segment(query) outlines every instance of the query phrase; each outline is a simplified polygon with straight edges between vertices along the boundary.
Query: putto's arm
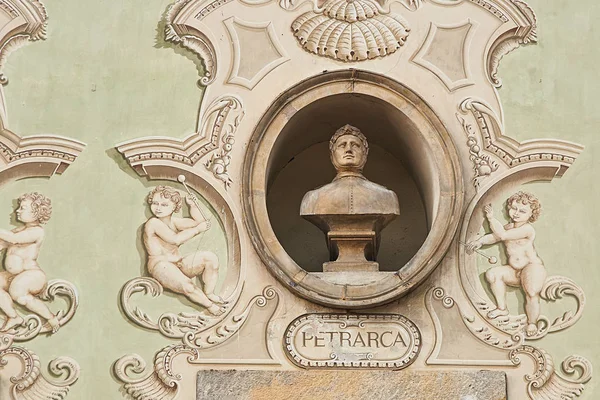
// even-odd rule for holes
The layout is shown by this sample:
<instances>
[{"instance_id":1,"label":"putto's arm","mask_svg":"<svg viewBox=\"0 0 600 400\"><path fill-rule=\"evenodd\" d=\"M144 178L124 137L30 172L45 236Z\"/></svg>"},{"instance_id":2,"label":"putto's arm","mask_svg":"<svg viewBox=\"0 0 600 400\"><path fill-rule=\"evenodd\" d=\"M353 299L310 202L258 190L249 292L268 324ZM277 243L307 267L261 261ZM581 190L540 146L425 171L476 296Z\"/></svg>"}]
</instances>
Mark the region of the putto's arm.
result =
<instances>
[{"instance_id":1,"label":"putto's arm","mask_svg":"<svg viewBox=\"0 0 600 400\"><path fill-rule=\"evenodd\" d=\"M523 239L531 237L533 232L533 228L529 225L524 225L520 227L507 230L504 229L500 223L499 226L502 229L495 231L490 220L490 225L493 231L493 235L497 238L498 241L514 240Z\"/></svg>"},{"instance_id":2,"label":"putto's arm","mask_svg":"<svg viewBox=\"0 0 600 400\"><path fill-rule=\"evenodd\" d=\"M208 230L210 227L210 222L206 219L204 215L199 209L197 205L197 199L187 196L186 201L189 207L191 218L174 218L173 220L179 230L183 230L197 227L201 225L203 226L202 231Z\"/></svg>"},{"instance_id":3,"label":"putto's arm","mask_svg":"<svg viewBox=\"0 0 600 400\"><path fill-rule=\"evenodd\" d=\"M482 245L489 245L497 243L500 240L493 234L486 234L481 238L479 239Z\"/></svg>"},{"instance_id":4,"label":"putto's arm","mask_svg":"<svg viewBox=\"0 0 600 400\"><path fill-rule=\"evenodd\" d=\"M186 201L189 207L191 216L197 223L201 223L205 221L206 220L204 216L197 206L196 203L197 203L197 199L193 199L188 196L187 198L186 196Z\"/></svg>"},{"instance_id":5,"label":"putto's arm","mask_svg":"<svg viewBox=\"0 0 600 400\"><path fill-rule=\"evenodd\" d=\"M169 244L173 244L179 246L205 230L205 226L203 224L199 224L195 227L183 230L178 233L176 233L163 223L157 220L151 220L146 223L145 229L147 234L153 233Z\"/></svg>"},{"instance_id":6,"label":"putto's arm","mask_svg":"<svg viewBox=\"0 0 600 400\"><path fill-rule=\"evenodd\" d=\"M27 229L23 231L19 232L14 232L2 229L0 229L0 241L3 241L9 244L25 244L34 243L39 240L43 236L43 232L42 228L38 228L34 229Z\"/></svg>"}]
</instances>

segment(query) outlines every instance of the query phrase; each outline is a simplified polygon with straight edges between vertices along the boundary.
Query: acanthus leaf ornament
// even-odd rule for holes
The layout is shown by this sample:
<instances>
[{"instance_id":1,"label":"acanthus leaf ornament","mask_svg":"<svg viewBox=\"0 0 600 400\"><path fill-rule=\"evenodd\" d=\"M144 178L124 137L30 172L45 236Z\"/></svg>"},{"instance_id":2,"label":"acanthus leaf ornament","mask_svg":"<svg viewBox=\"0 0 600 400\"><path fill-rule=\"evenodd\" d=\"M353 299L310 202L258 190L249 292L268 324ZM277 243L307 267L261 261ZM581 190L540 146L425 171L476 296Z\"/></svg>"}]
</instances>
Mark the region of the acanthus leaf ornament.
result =
<instances>
[{"instance_id":1,"label":"acanthus leaf ornament","mask_svg":"<svg viewBox=\"0 0 600 400\"><path fill-rule=\"evenodd\" d=\"M38 356L34 353L22 347L16 346L12 346L12 337L0 334L0 341L2 344L0 347L0 371L15 359L21 364L21 370L20 374L10 378L11 386L9 390L12 400L40 400L44 399L53 400L62 400L66 398L71 386L78 380L80 373L80 367L74 360L68 357L60 357L50 362L48 367L50 372L53 376L60 377L60 380L45 378L41 373L41 363Z\"/></svg>"},{"instance_id":2,"label":"acanthus leaf ornament","mask_svg":"<svg viewBox=\"0 0 600 400\"><path fill-rule=\"evenodd\" d=\"M142 377L132 377L130 373L139 374L143 373L146 368L146 363L139 355L135 354L128 355L121 358L115 363L114 370L116 377L124 383L123 388L124 392L135 400L151 399L172 400L176 399L179 391L181 375L175 373L172 365L174 358L182 354L188 354L188 361L197 360L200 356L197 349L191 348L184 345L171 345L164 348L155 355L154 368L149 373Z\"/></svg>"},{"instance_id":3,"label":"acanthus leaf ornament","mask_svg":"<svg viewBox=\"0 0 600 400\"><path fill-rule=\"evenodd\" d=\"M530 346L525 345L510 351L509 358L516 366L521 363L520 355L525 355L531 358L534 362L535 369L534 373L524 377L527 382L527 394L531 400L553 400L557 399L570 400L580 396L584 389L584 385L592 378L592 366L590 362L583 357L573 355L566 358L561 364L561 369L568 377L561 376L557 372L552 358L545 350ZM575 378L571 377L578 373L578 377Z\"/></svg>"},{"instance_id":4,"label":"acanthus leaf ornament","mask_svg":"<svg viewBox=\"0 0 600 400\"><path fill-rule=\"evenodd\" d=\"M170 6L166 16L167 24L165 28L165 40L179 45L189 50L202 60L204 64L204 76L200 79L198 83L203 86L207 86L215 81L217 70L217 60L216 51L210 39L203 33L197 30L190 31L189 27L185 26L181 26L175 22L177 15L189 2L189 0L180 0Z\"/></svg>"}]
</instances>

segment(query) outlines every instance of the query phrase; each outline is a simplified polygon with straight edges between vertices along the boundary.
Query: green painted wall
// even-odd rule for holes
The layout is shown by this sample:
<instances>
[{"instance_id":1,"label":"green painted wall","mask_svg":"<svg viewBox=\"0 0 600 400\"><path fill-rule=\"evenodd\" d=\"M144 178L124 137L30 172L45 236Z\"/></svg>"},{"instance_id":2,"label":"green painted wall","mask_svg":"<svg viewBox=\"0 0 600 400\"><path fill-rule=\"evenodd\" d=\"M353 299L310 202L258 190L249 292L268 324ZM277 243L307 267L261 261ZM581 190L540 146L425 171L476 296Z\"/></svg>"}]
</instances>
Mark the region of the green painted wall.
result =
<instances>
[{"instance_id":1,"label":"green painted wall","mask_svg":"<svg viewBox=\"0 0 600 400\"><path fill-rule=\"evenodd\" d=\"M59 134L86 142L89 146L65 175L48 180L30 179L4 185L0 199L0 228L12 228L10 214L20 193L38 190L54 200L54 212L39 262L51 278L67 278L79 288L82 303L74 320L53 337L42 337L25 345L38 353L44 364L61 355L73 356L81 364L82 374L69 399L119 399L117 382L111 377L112 363L125 353L136 352L151 362L156 351L171 341L133 326L118 311L118 293L123 284L141 272L139 241L135 233L147 217L144 200L151 185L138 179L112 149L117 142L149 135L184 136L193 131L201 93L195 84L198 78L197 66L184 55L162 45L162 25L157 25L171 0L124 1L46 0L50 18L48 40L16 51L10 58L5 72L11 81L5 89L10 129L23 136L41 133ZM595 155L600 149L597 129L600 125L600 109L595 98L600 91L596 62L600 62L598 50L600 5L592 0L574 2L530 0L539 20L539 44L521 49L503 59L500 74L505 84L501 91L508 134L520 140L542 137L553 137L585 144L586 150L562 180L528 185L526 189L537 194L543 204L543 214L535 225L537 232L536 246L550 273L568 276L582 286L589 299L583 318L566 332L551 335L535 344L552 353L557 364L570 354L583 355L600 369L600 348L597 337L600 320L600 271L597 267L600 212L600 188L595 185L600 168ZM202 239L209 247L225 247L222 232L212 231ZM582 399L596 399L600 394L597 377L590 382ZM166 296L158 303L167 307L181 303L176 297Z\"/></svg>"}]
</instances>

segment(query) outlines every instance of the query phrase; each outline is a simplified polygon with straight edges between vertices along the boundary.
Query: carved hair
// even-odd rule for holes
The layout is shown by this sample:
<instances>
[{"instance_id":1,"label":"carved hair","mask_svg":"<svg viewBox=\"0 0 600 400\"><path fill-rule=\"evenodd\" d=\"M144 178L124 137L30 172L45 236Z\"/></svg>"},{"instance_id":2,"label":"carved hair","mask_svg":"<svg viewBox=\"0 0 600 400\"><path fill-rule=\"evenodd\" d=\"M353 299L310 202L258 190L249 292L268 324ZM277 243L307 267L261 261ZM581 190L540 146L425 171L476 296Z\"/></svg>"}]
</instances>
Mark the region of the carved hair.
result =
<instances>
[{"instance_id":1,"label":"carved hair","mask_svg":"<svg viewBox=\"0 0 600 400\"><path fill-rule=\"evenodd\" d=\"M515 202L525 205L529 204L531 208L532 212L529 222L532 223L536 221L539 217L541 213L541 204L536 196L532 194L527 192L519 191L511 196L507 201L507 209Z\"/></svg>"},{"instance_id":2,"label":"carved hair","mask_svg":"<svg viewBox=\"0 0 600 400\"><path fill-rule=\"evenodd\" d=\"M349 135L355 136L359 138L365 150L365 156L368 154L369 146L366 138L362 132L357 128L351 125L347 124L337 130L331 138L329 145L330 152L332 152L334 147L335 142L342 136Z\"/></svg>"},{"instance_id":3,"label":"carved hair","mask_svg":"<svg viewBox=\"0 0 600 400\"><path fill-rule=\"evenodd\" d=\"M180 211L182 204L182 197L180 193L176 190L169 187L163 185L159 185L150 192L147 197L147 204L151 205L155 194L159 194L163 197L172 201L175 205L174 212Z\"/></svg>"},{"instance_id":4,"label":"carved hair","mask_svg":"<svg viewBox=\"0 0 600 400\"><path fill-rule=\"evenodd\" d=\"M20 203L25 200L31 200L31 208L37 219L40 224L44 224L48 222L51 218L52 210L51 200L43 195L37 192L27 193L19 197L18 201Z\"/></svg>"}]
</instances>

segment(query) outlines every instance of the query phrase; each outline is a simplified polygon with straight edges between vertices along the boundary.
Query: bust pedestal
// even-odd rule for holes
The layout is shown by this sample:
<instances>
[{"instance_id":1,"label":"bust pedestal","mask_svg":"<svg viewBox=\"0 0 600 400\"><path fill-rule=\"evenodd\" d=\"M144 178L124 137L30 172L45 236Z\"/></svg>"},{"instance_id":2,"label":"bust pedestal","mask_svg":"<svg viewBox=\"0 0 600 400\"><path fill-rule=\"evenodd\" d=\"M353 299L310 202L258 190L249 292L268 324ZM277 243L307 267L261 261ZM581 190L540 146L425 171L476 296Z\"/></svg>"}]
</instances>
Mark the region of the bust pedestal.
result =
<instances>
[{"instance_id":1,"label":"bust pedestal","mask_svg":"<svg viewBox=\"0 0 600 400\"><path fill-rule=\"evenodd\" d=\"M312 214L302 216L326 233L327 243L330 255L330 261L323 264L323 272L379 272L379 265L376 261L380 240L379 232L392 220L396 217L396 214Z\"/></svg>"},{"instance_id":2,"label":"bust pedestal","mask_svg":"<svg viewBox=\"0 0 600 400\"><path fill-rule=\"evenodd\" d=\"M348 231L341 230L327 232L327 242L330 254L334 255L338 254L334 261L323 263L323 272L347 272L351 271L362 272L379 272L379 264L374 261L369 261L367 254L373 255L376 245L376 235L374 231Z\"/></svg>"}]
</instances>

